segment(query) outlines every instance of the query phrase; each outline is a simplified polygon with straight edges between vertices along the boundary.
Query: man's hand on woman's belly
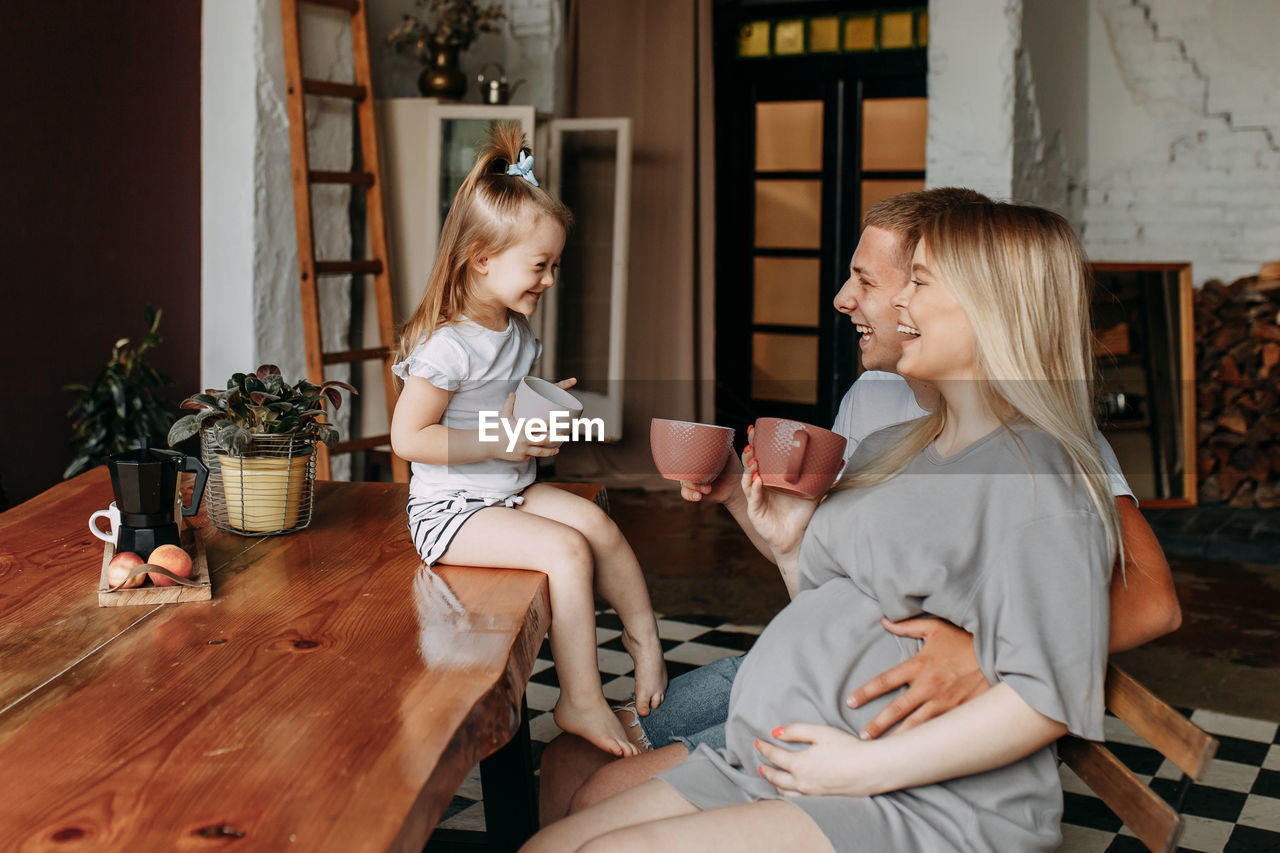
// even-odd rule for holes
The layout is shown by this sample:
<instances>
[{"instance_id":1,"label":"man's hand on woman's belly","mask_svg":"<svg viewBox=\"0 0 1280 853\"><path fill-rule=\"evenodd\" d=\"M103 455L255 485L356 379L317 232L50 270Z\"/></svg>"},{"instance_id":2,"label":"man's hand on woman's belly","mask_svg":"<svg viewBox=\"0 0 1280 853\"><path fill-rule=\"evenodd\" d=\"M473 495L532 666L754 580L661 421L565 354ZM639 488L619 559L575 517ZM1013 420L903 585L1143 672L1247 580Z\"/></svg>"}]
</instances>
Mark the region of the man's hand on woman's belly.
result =
<instances>
[{"instance_id":1,"label":"man's hand on woman's belly","mask_svg":"<svg viewBox=\"0 0 1280 853\"><path fill-rule=\"evenodd\" d=\"M895 623L883 619L885 629L899 636L923 640L923 647L909 659L873 678L855 690L847 699L850 708L857 708L904 685L908 688L884 707L858 734L865 739L876 738L895 726L893 734L899 734L960 705L981 694L991 687L979 667L971 634L945 620L932 618L914 618Z\"/></svg>"}]
</instances>

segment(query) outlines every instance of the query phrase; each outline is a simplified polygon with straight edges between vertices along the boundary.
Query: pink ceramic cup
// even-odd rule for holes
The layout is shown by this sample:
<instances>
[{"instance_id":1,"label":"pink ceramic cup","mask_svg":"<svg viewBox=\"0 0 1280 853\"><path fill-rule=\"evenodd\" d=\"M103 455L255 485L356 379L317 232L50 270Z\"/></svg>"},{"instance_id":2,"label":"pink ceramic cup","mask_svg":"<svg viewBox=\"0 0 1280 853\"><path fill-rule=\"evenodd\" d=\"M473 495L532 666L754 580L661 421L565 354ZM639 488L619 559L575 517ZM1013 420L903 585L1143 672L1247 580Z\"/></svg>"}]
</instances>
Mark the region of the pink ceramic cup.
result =
<instances>
[{"instance_id":1,"label":"pink ceramic cup","mask_svg":"<svg viewBox=\"0 0 1280 853\"><path fill-rule=\"evenodd\" d=\"M711 482L719 475L733 450L734 429L701 423L653 418L651 425L651 451L655 465L664 478L702 484Z\"/></svg>"},{"instance_id":2,"label":"pink ceramic cup","mask_svg":"<svg viewBox=\"0 0 1280 853\"><path fill-rule=\"evenodd\" d=\"M760 418L755 423L751 441L761 478L766 487L785 493L810 498L819 497L830 488L843 466L843 457L846 441L843 436L825 429L797 421L778 418Z\"/></svg>"}]
</instances>

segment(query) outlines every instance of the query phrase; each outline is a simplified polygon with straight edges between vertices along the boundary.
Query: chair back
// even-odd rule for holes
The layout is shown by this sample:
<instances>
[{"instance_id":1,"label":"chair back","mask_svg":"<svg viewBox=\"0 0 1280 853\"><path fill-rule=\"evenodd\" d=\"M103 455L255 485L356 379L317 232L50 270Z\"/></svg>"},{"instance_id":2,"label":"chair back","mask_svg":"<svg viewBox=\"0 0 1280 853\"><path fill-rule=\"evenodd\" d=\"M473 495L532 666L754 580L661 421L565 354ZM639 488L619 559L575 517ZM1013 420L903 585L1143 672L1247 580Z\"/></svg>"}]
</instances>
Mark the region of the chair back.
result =
<instances>
[{"instance_id":1,"label":"chair back","mask_svg":"<svg viewBox=\"0 0 1280 853\"><path fill-rule=\"evenodd\" d=\"M1105 694L1106 707L1144 740L1183 772L1182 782L1172 805L1145 784L1103 744L1068 736L1058 742L1059 756L1086 783L1150 850L1165 853L1175 850L1183 829L1183 821L1179 812L1184 795L1194 781L1202 780L1218 747L1217 741L1158 697L1115 664L1109 664Z\"/></svg>"}]
</instances>

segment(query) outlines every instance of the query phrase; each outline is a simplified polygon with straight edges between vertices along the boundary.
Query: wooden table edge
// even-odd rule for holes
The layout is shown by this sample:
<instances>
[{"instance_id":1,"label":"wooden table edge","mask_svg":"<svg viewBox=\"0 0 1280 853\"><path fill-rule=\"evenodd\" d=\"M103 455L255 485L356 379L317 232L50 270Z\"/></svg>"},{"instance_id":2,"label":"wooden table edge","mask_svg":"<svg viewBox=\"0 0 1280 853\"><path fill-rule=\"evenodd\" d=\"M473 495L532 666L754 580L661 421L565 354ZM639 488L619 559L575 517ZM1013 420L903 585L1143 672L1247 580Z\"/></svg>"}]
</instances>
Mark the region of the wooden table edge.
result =
<instances>
[{"instance_id":1,"label":"wooden table edge","mask_svg":"<svg viewBox=\"0 0 1280 853\"><path fill-rule=\"evenodd\" d=\"M551 622L549 587L547 577L543 575L530 602L529 613L519 633L514 636L503 672L476 702L442 754L434 773L420 792L404 824L388 850L398 853L421 853L447 808L451 798L474 766L506 745L520 729L524 695L537 655ZM496 719L505 708L506 724L496 729L485 720ZM433 801L441 804L433 808Z\"/></svg>"}]
</instances>

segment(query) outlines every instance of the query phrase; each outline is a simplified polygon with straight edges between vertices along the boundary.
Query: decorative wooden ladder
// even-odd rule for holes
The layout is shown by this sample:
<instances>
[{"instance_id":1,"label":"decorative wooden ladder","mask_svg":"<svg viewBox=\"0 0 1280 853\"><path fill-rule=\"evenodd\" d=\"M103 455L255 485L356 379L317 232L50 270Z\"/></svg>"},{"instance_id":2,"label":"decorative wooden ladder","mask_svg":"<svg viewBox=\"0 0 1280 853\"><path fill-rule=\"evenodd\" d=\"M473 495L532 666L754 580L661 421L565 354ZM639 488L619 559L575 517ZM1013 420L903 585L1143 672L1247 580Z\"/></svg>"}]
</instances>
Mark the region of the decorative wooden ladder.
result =
<instances>
[{"instance_id":1,"label":"decorative wooden ladder","mask_svg":"<svg viewBox=\"0 0 1280 853\"><path fill-rule=\"evenodd\" d=\"M325 365L381 360L389 424L397 396L390 369L395 349L395 330L383 208L382 183L372 89L365 4L360 0L281 0L289 128L302 309L308 381L318 384L324 382ZM380 343L379 347L323 352L318 285L319 276L362 275L373 276ZM311 184L341 184L364 187L371 259L317 261L313 237ZM305 108L305 95L350 99L356 103L362 172L313 171L309 168ZM301 3L348 11L353 42L354 85L303 78L299 9ZM318 445L317 476L324 480L331 477L329 453L348 453L391 445L389 433L341 441L330 451ZM391 453L394 481L407 482L409 474L408 462Z\"/></svg>"}]
</instances>

